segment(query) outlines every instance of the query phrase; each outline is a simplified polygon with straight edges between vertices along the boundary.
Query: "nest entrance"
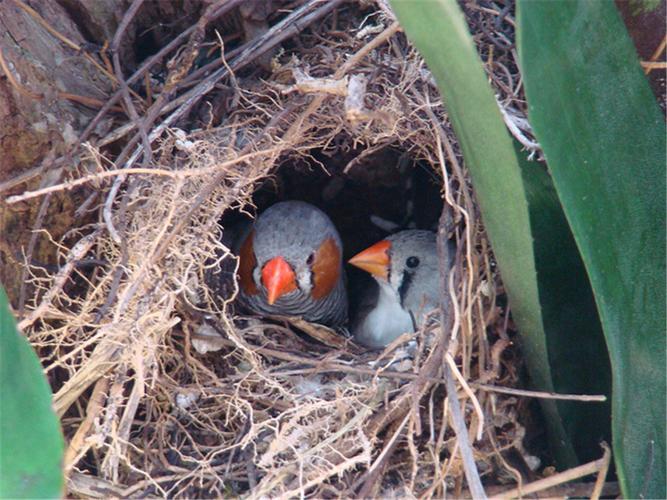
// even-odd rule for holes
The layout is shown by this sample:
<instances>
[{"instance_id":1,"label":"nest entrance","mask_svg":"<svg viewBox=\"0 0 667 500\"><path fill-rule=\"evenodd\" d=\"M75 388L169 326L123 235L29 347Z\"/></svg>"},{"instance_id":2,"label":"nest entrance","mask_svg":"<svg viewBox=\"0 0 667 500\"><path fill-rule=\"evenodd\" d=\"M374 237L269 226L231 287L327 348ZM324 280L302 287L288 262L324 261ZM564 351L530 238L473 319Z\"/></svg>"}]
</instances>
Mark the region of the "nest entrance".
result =
<instances>
[{"instance_id":1,"label":"nest entrance","mask_svg":"<svg viewBox=\"0 0 667 500\"><path fill-rule=\"evenodd\" d=\"M279 163L266 179L258 184L251 197L251 203L243 208L228 211L221 219L222 229L239 227L244 223L251 223L247 213L260 214L267 208L280 201L295 200L308 202L324 211L335 225L343 242L343 262L392 233L405 229L423 229L435 232L442 208L442 178L430 165L416 161L406 153L391 147L386 147L365 156L363 148L336 155L324 155L318 148L299 158ZM350 317L354 317L357 308L355 299L362 290L374 285L372 277L366 272L353 266L345 265L350 303ZM216 279L215 272L208 280L216 292L223 281L227 287L233 276L234 262L227 261L222 267L223 279ZM223 289L221 295L228 298L232 290Z\"/></svg>"}]
</instances>

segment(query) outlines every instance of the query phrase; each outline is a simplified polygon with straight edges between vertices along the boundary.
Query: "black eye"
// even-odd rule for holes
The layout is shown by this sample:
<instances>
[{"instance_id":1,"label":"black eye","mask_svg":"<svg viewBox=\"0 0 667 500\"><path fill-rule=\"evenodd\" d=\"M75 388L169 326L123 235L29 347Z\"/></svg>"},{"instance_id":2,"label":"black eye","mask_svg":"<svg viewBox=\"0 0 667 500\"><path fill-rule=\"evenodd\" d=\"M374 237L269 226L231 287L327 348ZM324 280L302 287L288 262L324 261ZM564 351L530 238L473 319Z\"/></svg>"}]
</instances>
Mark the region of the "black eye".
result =
<instances>
[{"instance_id":1,"label":"black eye","mask_svg":"<svg viewBox=\"0 0 667 500\"><path fill-rule=\"evenodd\" d=\"M312 266L313 263L315 258L314 254L310 254L306 262L308 266Z\"/></svg>"},{"instance_id":2,"label":"black eye","mask_svg":"<svg viewBox=\"0 0 667 500\"><path fill-rule=\"evenodd\" d=\"M419 264L420 263L419 258L415 256L412 256L406 259L406 266L409 268L416 268Z\"/></svg>"}]
</instances>

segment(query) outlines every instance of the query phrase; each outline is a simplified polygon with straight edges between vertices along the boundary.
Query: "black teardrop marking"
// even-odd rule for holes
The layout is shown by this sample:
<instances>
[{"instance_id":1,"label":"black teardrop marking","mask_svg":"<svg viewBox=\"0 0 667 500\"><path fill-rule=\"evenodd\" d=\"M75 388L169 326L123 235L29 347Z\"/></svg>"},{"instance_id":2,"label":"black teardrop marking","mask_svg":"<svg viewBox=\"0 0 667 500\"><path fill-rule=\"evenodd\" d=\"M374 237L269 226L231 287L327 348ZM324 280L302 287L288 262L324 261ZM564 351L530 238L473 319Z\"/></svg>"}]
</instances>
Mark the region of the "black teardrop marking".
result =
<instances>
[{"instance_id":1,"label":"black teardrop marking","mask_svg":"<svg viewBox=\"0 0 667 500\"><path fill-rule=\"evenodd\" d=\"M410 287L412 283L413 278L413 274L406 271L404 271L401 283L398 289L401 306L405 309L404 301Z\"/></svg>"}]
</instances>

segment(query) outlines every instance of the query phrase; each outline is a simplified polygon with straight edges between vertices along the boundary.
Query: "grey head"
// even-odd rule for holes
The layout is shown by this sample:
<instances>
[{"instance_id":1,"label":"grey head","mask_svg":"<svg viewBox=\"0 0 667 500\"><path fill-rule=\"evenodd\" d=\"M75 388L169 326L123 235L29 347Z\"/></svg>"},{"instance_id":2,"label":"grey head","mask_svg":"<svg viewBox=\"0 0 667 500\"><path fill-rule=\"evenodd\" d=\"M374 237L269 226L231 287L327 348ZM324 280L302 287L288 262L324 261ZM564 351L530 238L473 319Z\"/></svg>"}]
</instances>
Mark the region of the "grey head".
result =
<instances>
[{"instance_id":1,"label":"grey head","mask_svg":"<svg viewBox=\"0 0 667 500\"><path fill-rule=\"evenodd\" d=\"M405 324L405 319L398 321L400 315L394 307L398 307L410 316L413 330L422 326L427 315L439 306L439 285L440 275L435 232L421 230L405 230L392 235L378 242L350 259L351 264L369 272L375 279L378 285L378 304L388 311L393 311L395 323ZM394 326L395 331L390 335L380 330L388 326L376 326L382 324L377 319L370 323L362 318L366 325L364 328L383 341L398 332L399 326ZM451 258L447 265L451 268ZM393 299L395 306L391 305Z\"/></svg>"},{"instance_id":2,"label":"grey head","mask_svg":"<svg viewBox=\"0 0 667 500\"><path fill-rule=\"evenodd\" d=\"M273 205L260 215L240 248L239 274L242 294L249 308L260 313L294 315L299 315L308 320L329 324L341 324L347 319L347 299L344 292L341 239L335 227L327 215L315 206L302 201L285 201Z\"/></svg>"},{"instance_id":3,"label":"grey head","mask_svg":"<svg viewBox=\"0 0 667 500\"><path fill-rule=\"evenodd\" d=\"M439 285L440 275L435 232L420 230L405 230L385 238L391 243L388 252L390 262L388 277L389 284L394 291L402 307L410 313L417 328L421 326L425 316L439 306Z\"/></svg>"}]
</instances>

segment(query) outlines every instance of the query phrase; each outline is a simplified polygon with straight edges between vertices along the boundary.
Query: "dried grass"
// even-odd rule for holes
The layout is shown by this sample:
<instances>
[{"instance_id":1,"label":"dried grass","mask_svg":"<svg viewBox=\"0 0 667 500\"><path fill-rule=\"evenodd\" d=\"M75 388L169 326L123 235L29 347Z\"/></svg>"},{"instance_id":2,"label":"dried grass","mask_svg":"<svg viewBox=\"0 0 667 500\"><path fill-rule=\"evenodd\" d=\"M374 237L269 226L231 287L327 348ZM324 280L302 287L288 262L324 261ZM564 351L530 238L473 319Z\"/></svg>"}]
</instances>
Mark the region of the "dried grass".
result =
<instances>
[{"instance_id":1,"label":"dried grass","mask_svg":"<svg viewBox=\"0 0 667 500\"><path fill-rule=\"evenodd\" d=\"M89 144L79 176L107 197L105 216L96 225L77 227L60 243L63 267L59 275L32 274L34 292L22 324L56 389L54 402L69 443L66 460L70 496L265 497L407 496L427 498L464 495L463 468L449 420L451 414L442 379L442 365L447 362L460 374L457 394L466 418L477 468L485 484L521 480L500 452L513 448L522 450L523 427L517 422L518 398L489 391L484 383L513 388L519 377L509 354L508 311L496 301L503 291L465 169L431 75L381 5L362 27L362 15L349 6L333 30L331 19L299 37L299 50L274 58L275 68L270 80L235 82L237 108L224 124L187 133L167 127L152 151L152 164L127 168ZM247 207L259 180L275 174L279 166L302 158L314 165L313 150L332 155L354 148L374 152L389 146L407 152L412 159L432 166L433 173L441 178L457 246L456 277L449 286L455 301L454 330L445 332L439 327L417 334L411 348L405 338L379 356L336 345L327 346L295 333L289 323L267 323L237 316L229 300L221 300L207 285L208 278L221 262L232 263L219 221L224 213ZM513 50L507 49L497 61L484 40L478 41L499 89L507 116L522 116L515 70L504 67ZM363 98L352 101L333 92L310 94L318 78L355 83ZM80 271L74 264L87 256L106 262L91 272ZM436 350L436 337L452 334L447 353ZM469 13L472 24L494 14L475 8ZM214 352L200 354L192 345L206 343ZM109 191L105 176L118 180L118 189ZM73 187L74 177L55 190Z\"/></svg>"}]
</instances>

